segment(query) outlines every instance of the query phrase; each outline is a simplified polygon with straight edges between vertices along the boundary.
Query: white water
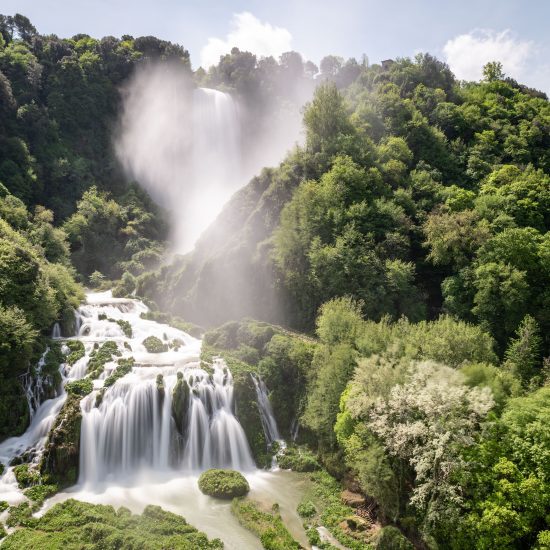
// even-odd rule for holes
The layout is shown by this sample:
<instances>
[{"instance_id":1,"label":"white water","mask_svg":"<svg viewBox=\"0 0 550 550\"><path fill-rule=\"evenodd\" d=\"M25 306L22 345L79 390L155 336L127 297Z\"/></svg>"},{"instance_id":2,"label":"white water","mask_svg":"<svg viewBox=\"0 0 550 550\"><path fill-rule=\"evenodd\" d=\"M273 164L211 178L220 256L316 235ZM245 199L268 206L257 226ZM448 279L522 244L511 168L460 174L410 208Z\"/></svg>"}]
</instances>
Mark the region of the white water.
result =
<instances>
[{"instance_id":1,"label":"white water","mask_svg":"<svg viewBox=\"0 0 550 550\"><path fill-rule=\"evenodd\" d=\"M31 419L29 427L21 436L9 438L0 443L0 462L7 468L0 478L0 501L4 500L11 504L18 503L25 499L17 485L13 470L9 465L13 459L24 454L32 466L40 463L49 432L66 399L66 394L63 388L64 382L81 378L86 374L87 359L83 358L76 362L69 370L65 364L60 365L60 371L63 381L55 397L41 402L39 400L42 384L41 370L47 350L40 360L37 368L36 381L34 385L27 385L26 389Z\"/></svg>"},{"instance_id":2,"label":"white water","mask_svg":"<svg viewBox=\"0 0 550 550\"><path fill-rule=\"evenodd\" d=\"M110 340L116 341L121 356L106 364L104 375L94 382L95 390L81 401L82 419L79 484L49 499L41 513L56 503L69 498L128 507L140 513L147 504L156 504L183 516L192 524L212 537L220 537L228 549L260 549L261 545L256 537L239 525L230 510L230 503L207 497L198 491L197 480L200 472L210 467L229 467L244 471L251 487L250 496L267 504L279 503L283 517L296 538L307 544L296 509L303 493L303 478L290 472L269 472L256 470L243 429L234 414L235 403L231 373L222 360L216 360L208 371L201 367L199 360L201 341L172 327L141 318L147 307L137 300L116 299L109 292L88 294L87 303L78 309L78 339L84 343L86 355L69 369L64 365L59 367L66 381L86 376L90 354L96 346ZM0 460L7 464L16 456L30 449L33 463L38 464L49 432L66 399L66 393L62 389L60 395L41 404L36 411L29 429L20 437L0 443ZM172 411L172 392L178 381L178 374L190 389L186 423L183 430L178 430ZM132 371L104 390L101 403L96 407L96 396L101 392L105 378L116 369L118 358L134 356L136 363ZM15 504L25 499L13 475L12 467L0 480L0 499ZM156 354L148 353L142 343L144 337L155 335L164 342L181 341L180 348ZM133 337L127 338L116 319L130 322ZM265 395L268 404L266 385L259 384L260 396ZM159 392L156 381L162 375L164 390Z\"/></svg>"},{"instance_id":3,"label":"white water","mask_svg":"<svg viewBox=\"0 0 550 550\"><path fill-rule=\"evenodd\" d=\"M261 377L252 375L252 378L255 386L260 413L262 424L268 445L272 444L275 441L281 440L277 425L269 398L267 388Z\"/></svg>"},{"instance_id":4,"label":"white water","mask_svg":"<svg viewBox=\"0 0 550 550\"><path fill-rule=\"evenodd\" d=\"M185 253L192 249L197 239L216 217L231 195L247 181L242 169L241 135L239 110L231 95L213 89L193 87L184 73L163 67L149 68L145 71L138 72L126 91L120 132L116 146L118 156L129 175L137 180L157 202L170 212L174 253Z\"/></svg>"},{"instance_id":5,"label":"white water","mask_svg":"<svg viewBox=\"0 0 550 550\"><path fill-rule=\"evenodd\" d=\"M110 339L116 341L123 357L134 357L136 364L132 371L105 389L100 405L96 406L97 390L81 400L82 421L79 482L89 486L106 481L131 478L146 470L176 470L180 472L198 472L211 467L224 467L247 471L255 467L244 432L233 413L233 383L231 374L221 358L213 362L210 373L199 366L200 341L179 330L139 317L147 310L143 304L135 300L116 300L106 293L88 296L88 305L81 308L82 324L80 331L82 341L101 343ZM189 402L185 411L186 424L179 433L172 411L172 396L179 372L183 382L189 389ZM162 353L148 353L142 343L144 338L152 335L167 343L177 340L182 343L178 350L173 349ZM127 321L132 326L133 338L127 338L118 324L111 322L109 318ZM162 378L163 391L157 389L157 378ZM111 363L105 369L110 373L117 364ZM100 389L102 382L97 380L96 385Z\"/></svg>"}]
</instances>

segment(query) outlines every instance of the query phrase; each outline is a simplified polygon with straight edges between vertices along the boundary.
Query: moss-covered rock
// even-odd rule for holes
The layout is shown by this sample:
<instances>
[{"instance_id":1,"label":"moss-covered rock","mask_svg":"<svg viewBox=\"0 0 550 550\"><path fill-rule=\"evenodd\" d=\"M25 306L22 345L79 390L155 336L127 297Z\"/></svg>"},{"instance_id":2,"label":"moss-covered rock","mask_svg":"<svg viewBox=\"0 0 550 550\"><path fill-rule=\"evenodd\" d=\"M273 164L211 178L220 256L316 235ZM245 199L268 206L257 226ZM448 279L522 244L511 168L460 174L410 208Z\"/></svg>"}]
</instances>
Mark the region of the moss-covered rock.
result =
<instances>
[{"instance_id":1,"label":"moss-covered rock","mask_svg":"<svg viewBox=\"0 0 550 550\"><path fill-rule=\"evenodd\" d=\"M185 428L187 424L187 418L189 402L190 390L189 386L183 377L182 373L178 371L176 384L174 387L172 395L172 413L177 429L181 435L185 435Z\"/></svg>"},{"instance_id":2,"label":"moss-covered rock","mask_svg":"<svg viewBox=\"0 0 550 550\"><path fill-rule=\"evenodd\" d=\"M69 394L66 401L57 418L50 432L41 464L40 470L43 475L48 475L51 481L58 484L60 488L75 484L78 478L80 433L82 419L80 405L80 396Z\"/></svg>"},{"instance_id":3,"label":"moss-covered rock","mask_svg":"<svg viewBox=\"0 0 550 550\"><path fill-rule=\"evenodd\" d=\"M124 358L118 360L116 369L105 379L104 383L104 387L108 387L112 385L120 378L121 378L130 372L135 365L135 361L133 357L128 358Z\"/></svg>"},{"instance_id":4,"label":"moss-covered rock","mask_svg":"<svg viewBox=\"0 0 550 550\"><path fill-rule=\"evenodd\" d=\"M67 340L65 343L69 350L68 356L66 358L66 362L71 366L75 363L85 355L85 347L83 343L79 340Z\"/></svg>"},{"instance_id":5,"label":"moss-covered rock","mask_svg":"<svg viewBox=\"0 0 550 550\"><path fill-rule=\"evenodd\" d=\"M73 395L82 397L87 395L93 391L93 382L88 378L82 378L84 379L76 380L69 382L65 385L65 389L69 395Z\"/></svg>"},{"instance_id":6,"label":"moss-covered rock","mask_svg":"<svg viewBox=\"0 0 550 550\"><path fill-rule=\"evenodd\" d=\"M13 472L18 484L20 488L26 488L36 484L40 483L40 472L35 468L30 466L30 465L26 463L24 464L20 464L14 467Z\"/></svg>"},{"instance_id":7,"label":"moss-covered rock","mask_svg":"<svg viewBox=\"0 0 550 550\"><path fill-rule=\"evenodd\" d=\"M163 343L160 339L154 336L149 336L142 341L143 346L145 347L148 353L162 353L168 351L169 348L167 344Z\"/></svg>"},{"instance_id":8,"label":"moss-covered rock","mask_svg":"<svg viewBox=\"0 0 550 550\"><path fill-rule=\"evenodd\" d=\"M90 360L88 364L88 376L93 379L98 378L103 372L106 363L112 360L114 356L119 356L122 354L118 349L116 342L112 341L108 341L97 348L94 345L94 349L90 355Z\"/></svg>"},{"instance_id":9,"label":"moss-covered rock","mask_svg":"<svg viewBox=\"0 0 550 550\"><path fill-rule=\"evenodd\" d=\"M68 549L87 548L139 548L155 550L170 548L185 550L223 550L223 543L218 539L208 540L206 535L187 523L181 516L165 511L157 506L147 506L141 515L133 515L127 508L119 508L117 512L112 506L96 505L70 499L56 505L39 518L30 517L31 510L27 503L15 510L11 524L23 526L4 540L2 549L12 550L24 548L45 549L64 548Z\"/></svg>"},{"instance_id":10,"label":"moss-covered rock","mask_svg":"<svg viewBox=\"0 0 550 550\"><path fill-rule=\"evenodd\" d=\"M31 487L24 491L24 495L32 501L38 506L41 506L46 498L54 495L58 490L58 486L55 484L39 484Z\"/></svg>"},{"instance_id":11,"label":"moss-covered rock","mask_svg":"<svg viewBox=\"0 0 550 550\"><path fill-rule=\"evenodd\" d=\"M224 499L230 499L246 495L250 489L249 485L245 477L240 473L234 470L215 469L211 469L202 473L198 481L199 489L205 494L214 497Z\"/></svg>"}]
</instances>

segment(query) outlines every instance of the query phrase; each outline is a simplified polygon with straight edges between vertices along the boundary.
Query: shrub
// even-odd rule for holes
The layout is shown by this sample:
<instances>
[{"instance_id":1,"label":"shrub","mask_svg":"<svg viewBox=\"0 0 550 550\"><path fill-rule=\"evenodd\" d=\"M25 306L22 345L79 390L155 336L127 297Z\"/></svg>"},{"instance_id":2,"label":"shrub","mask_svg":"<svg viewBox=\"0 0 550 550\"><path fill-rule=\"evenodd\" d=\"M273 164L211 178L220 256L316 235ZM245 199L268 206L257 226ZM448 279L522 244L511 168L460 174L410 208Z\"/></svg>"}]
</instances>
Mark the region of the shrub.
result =
<instances>
[{"instance_id":1,"label":"shrub","mask_svg":"<svg viewBox=\"0 0 550 550\"><path fill-rule=\"evenodd\" d=\"M280 469L290 469L297 472L311 472L319 469L320 467L314 454L305 448L303 447L289 447L277 458Z\"/></svg>"},{"instance_id":2,"label":"shrub","mask_svg":"<svg viewBox=\"0 0 550 550\"><path fill-rule=\"evenodd\" d=\"M373 545L376 550L413 550L414 548L413 544L394 526L384 526L377 534L373 541Z\"/></svg>"},{"instance_id":3,"label":"shrub","mask_svg":"<svg viewBox=\"0 0 550 550\"><path fill-rule=\"evenodd\" d=\"M297 512L301 517L306 518L310 518L315 515L317 511L315 505L309 500L299 504L297 508Z\"/></svg>"},{"instance_id":4,"label":"shrub","mask_svg":"<svg viewBox=\"0 0 550 550\"><path fill-rule=\"evenodd\" d=\"M245 477L237 471L231 470L211 469L202 473L198 481L199 488L204 494L218 498L230 499L246 495L250 489L249 485Z\"/></svg>"}]
</instances>

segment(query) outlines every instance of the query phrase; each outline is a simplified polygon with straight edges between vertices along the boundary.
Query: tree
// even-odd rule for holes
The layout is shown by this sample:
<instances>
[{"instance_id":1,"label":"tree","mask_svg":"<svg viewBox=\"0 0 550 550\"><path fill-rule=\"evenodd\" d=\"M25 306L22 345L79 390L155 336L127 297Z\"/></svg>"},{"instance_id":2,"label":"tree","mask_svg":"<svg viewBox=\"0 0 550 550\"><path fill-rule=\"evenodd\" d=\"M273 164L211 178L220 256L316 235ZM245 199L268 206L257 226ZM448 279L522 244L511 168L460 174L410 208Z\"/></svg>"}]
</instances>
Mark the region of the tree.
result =
<instances>
[{"instance_id":1,"label":"tree","mask_svg":"<svg viewBox=\"0 0 550 550\"><path fill-rule=\"evenodd\" d=\"M539 384L543 381L540 379L542 363L542 358L541 354L542 346L542 340L539 326L535 319L530 315L526 315L517 329L515 338L510 343L506 350L504 366L520 379L524 387L528 387L532 383Z\"/></svg>"},{"instance_id":2,"label":"tree","mask_svg":"<svg viewBox=\"0 0 550 550\"><path fill-rule=\"evenodd\" d=\"M493 82L501 80L504 80L505 76L502 63L498 61L492 61L484 65L483 70L483 76L485 81L489 82Z\"/></svg>"}]
</instances>

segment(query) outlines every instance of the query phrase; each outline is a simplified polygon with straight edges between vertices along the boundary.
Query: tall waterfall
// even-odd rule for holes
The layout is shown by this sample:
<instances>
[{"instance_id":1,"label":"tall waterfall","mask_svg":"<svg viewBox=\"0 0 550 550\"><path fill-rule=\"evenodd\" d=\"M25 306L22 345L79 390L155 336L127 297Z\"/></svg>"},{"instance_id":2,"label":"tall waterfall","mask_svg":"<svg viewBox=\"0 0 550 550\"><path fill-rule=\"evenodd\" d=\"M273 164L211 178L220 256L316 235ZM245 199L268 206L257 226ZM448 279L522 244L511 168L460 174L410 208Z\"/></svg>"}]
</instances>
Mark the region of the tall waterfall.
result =
<instances>
[{"instance_id":1,"label":"tall waterfall","mask_svg":"<svg viewBox=\"0 0 550 550\"><path fill-rule=\"evenodd\" d=\"M183 472L196 472L211 467L227 467L240 470L253 470L255 466L244 431L234 415L233 378L224 360L216 359L208 369L202 368L198 358L200 351L200 341L174 328L143 319L139 315L147 308L137 300L117 300L105 294L92 296L92 304L81 308L82 325L80 331L83 340L100 342L110 340L116 341L123 356L133 356L137 363L130 372L102 391L98 380L96 390L81 401L82 417L80 459L80 483L93 485L99 482L128 477L148 469L162 470L173 469ZM144 337L155 335L162 341L179 343L178 349L173 348L162 353L148 353L142 344ZM119 319L129 322L132 328L132 338L127 338L115 321ZM107 366L103 379L117 367L114 363Z\"/></svg>"},{"instance_id":2,"label":"tall waterfall","mask_svg":"<svg viewBox=\"0 0 550 550\"><path fill-rule=\"evenodd\" d=\"M183 71L172 72L165 67L150 68L137 74L126 91L121 127L116 146L118 156L131 176L147 189L154 198L172 214L173 242L177 252L184 253L191 249L199 236L211 223L232 194L244 184L241 157L241 139L239 110L231 95L212 89L194 88Z\"/></svg>"}]
</instances>

